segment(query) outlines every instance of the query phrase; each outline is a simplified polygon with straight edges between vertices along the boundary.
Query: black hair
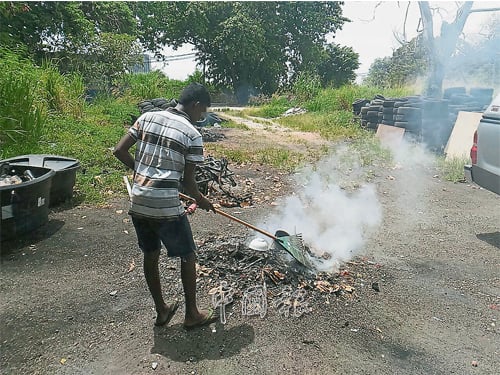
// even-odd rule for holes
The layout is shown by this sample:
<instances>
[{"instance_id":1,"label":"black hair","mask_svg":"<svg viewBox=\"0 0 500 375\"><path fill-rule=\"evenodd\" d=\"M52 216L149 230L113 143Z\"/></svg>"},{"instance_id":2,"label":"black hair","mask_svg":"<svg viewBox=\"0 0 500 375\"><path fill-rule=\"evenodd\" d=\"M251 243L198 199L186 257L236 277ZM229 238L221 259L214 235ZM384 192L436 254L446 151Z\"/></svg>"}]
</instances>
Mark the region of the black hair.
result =
<instances>
[{"instance_id":1,"label":"black hair","mask_svg":"<svg viewBox=\"0 0 500 375\"><path fill-rule=\"evenodd\" d=\"M210 108L211 102L210 95L206 87L201 84L197 83L191 83L183 89L180 95L179 99L179 103L183 105L187 105L194 102L199 102L206 105Z\"/></svg>"}]
</instances>

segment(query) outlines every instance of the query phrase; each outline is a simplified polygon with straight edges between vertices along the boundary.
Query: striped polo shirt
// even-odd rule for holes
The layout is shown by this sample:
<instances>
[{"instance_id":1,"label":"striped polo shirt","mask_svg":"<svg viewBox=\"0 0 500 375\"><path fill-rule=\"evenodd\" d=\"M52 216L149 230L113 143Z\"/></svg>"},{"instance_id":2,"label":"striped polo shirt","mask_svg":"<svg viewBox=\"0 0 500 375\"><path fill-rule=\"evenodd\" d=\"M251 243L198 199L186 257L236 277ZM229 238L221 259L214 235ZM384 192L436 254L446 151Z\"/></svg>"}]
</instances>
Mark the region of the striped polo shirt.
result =
<instances>
[{"instance_id":1,"label":"striped polo shirt","mask_svg":"<svg viewBox=\"0 0 500 375\"><path fill-rule=\"evenodd\" d=\"M129 214L146 218L161 219L176 218L184 213L184 208L179 199L179 185L183 175L185 162L198 163L204 161L202 136L192 124L187 114L174 108L170 108L164 111L148 112L141 115L129 130L129 134L136 142L134 177Z\"/></svg>"}]
</instances>

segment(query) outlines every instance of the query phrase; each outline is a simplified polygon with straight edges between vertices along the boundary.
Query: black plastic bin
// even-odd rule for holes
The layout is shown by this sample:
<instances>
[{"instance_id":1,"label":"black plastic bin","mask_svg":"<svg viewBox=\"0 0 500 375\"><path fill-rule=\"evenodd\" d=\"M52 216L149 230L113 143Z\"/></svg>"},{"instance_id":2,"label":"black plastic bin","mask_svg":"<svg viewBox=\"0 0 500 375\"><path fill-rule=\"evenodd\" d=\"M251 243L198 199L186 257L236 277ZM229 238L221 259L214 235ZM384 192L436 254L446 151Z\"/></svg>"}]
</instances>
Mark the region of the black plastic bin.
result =
<instances>
[{"instance_id":1,"label":"black plastic bin","mask_svg":"<svg viewBox=\"0 0 500 375\"><path fill-rule=\"evenodd\" d=\"M52 185L50 193L50 206L54 206L67 200L72 198L73 194L73 189L76 179L76 172L80 165L77 159L70 158L56 155L40 154L31 154L11 158L0 161L0 164L6 162L12 164L40 167L51 169L55 171L55 175L52 179Z\"/></svg>"},{"instance_id":2,"label":"black plastic bin","mask_svg":"<svg viewBox=\"0 0 500 375\"><path fill-rule=\"evenodd\" d=\"M34 230L48 221L50 194L52 179L56 171L47 168L12 164L10 164L10 170L14 170L16 175L21 175L28 169L34 178L33 180L12 185L0 186L0 242L12 238L17 238Z\"/></svg>"}]
</instances>

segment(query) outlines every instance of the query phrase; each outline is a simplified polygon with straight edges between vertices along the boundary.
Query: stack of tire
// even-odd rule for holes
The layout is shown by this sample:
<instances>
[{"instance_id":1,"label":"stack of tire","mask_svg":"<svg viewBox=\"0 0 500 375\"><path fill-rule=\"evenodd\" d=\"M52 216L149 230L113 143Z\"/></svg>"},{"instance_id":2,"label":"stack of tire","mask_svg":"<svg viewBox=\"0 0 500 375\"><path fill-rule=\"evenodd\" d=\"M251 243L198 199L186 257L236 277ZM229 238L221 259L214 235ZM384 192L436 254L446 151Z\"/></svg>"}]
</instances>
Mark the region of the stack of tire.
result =
<instances>
[{"instance_id":1,"label":"stack of tire","mask_svg":"<svg viewBox=\"0 0 500 375\"><path fill-rule=\"evenodd\" d=\"M360 108L359 112L361 117L361 125L367 128L376 130L383 119L383 103L385 99L382 95L377 95L370 101L364 101L364 106Z\"/></svg>"},{"instance_id":2,"label":"stack of tire","mask_svg":"<svg viewBox=\"0 0 500 375\"><path fill-rule=\"evenodd\" d=\"M143 102L138 103L138 107L141 114L148 112L157 111L161 111L166 109L170 107L174 107L177 105L177 101L174 99L168 100L164 98L154 98L156 99L147 100L141 101Z\"/></svg>"},{"instance_id":3,"label":"stack of tire","mask_svg":"<svg viewBox=\"0 0 500 375\"><path fill-rule=\"evenodd\" d=\"M380 124L405 128L405 136L424 143L431 151L442 152L448 140L460 111L475 112L483 112L491 101L494 89L490 88L471 88L468 95L464 87L451 87L444 90L442 99L437 99L419 96L410 96L398 98L386 98L381 95L376 95L372 100L358 99L353 104L353 113L360 118L361 126L368 129L376 130Z\"/></svg>"},{"instance_id":4,"label":"stack of tire","mask_svg":"<svg viewBox=\"0 0 500 375\"><path fill-rule=\"evenodd\" d=\"M394 126L401 128L403 128L415 138L419 139L421 137L422 129L422 100L420 96L407 96L409 97L398 98L394 104Z\"/></svg>"},{"instance_id":5,"label":"stack of tire","mask_svg":"<svg viewBox=\"0 0 500 375\"><path fill-rule=\"evenodd\" d=\"M422 124L421 141L426 144L427 148L436 152L443 152L448 140L454 125L454 121L450 122L449 109L449 101L441 99L424 98L422 101Z\"/></svg>"},{"instance_id":6,"label":"stack of tire","mask_svg":"<svg viewBox=\"0 0 500 375\"><path fill-rule=\"evenodd\" d=\"M452 87L444 90L443 94L443 98L449 100L450 122L455 123L460 111L477 112L483 112L492 100L494 90L491 88L471 88L467 95L465 87Z\"/></svg>"}]
</instances>

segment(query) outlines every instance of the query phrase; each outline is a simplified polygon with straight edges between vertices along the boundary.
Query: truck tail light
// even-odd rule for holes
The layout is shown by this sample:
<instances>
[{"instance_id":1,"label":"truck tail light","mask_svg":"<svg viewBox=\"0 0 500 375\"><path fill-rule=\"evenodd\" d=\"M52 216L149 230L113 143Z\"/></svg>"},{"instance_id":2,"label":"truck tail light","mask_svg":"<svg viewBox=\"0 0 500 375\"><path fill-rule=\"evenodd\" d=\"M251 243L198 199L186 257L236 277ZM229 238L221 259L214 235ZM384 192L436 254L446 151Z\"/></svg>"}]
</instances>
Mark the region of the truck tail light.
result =
<instances>
[{"instance_id":1,"label":"truck tail light","mask_svg":"<svg viewBox=\"0 0 500 375\"><path fill-rule=\"evenodd\" d=\"M473 140L473 144L470 151L470 155L472 163L472 164L476 164L477 162L477 129L474 133Z\"/></svg>"}]
</instances>

